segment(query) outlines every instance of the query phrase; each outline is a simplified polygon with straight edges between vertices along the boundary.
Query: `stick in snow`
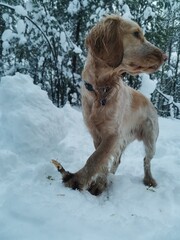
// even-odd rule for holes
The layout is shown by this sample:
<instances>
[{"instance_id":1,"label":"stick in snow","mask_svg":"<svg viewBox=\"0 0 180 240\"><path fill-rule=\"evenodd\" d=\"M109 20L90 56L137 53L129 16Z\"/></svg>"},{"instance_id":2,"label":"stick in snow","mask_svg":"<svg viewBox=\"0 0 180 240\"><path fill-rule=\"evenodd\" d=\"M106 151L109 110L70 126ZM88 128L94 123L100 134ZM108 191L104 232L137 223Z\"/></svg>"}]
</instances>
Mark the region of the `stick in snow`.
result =
<instances>
[{"instance_id":1,"label":"stick in snow","mask_svg":"<svg viewBox=\"0 0 180 240\"><path fill-rule=\"evenodd\" d=\"M67 172L68 173L58 161L54 160L52 160L52 162L57 169L62 175L64 177L66 174L67 176Z\"/></svg>"},{"instance_id":2,"label":"stick in snow","mask_svg":"<svg viewBox=\"0 0 180 240\"><path fill-rule=\"evenodd\" d=\"M61 164L57 161L56 160L52 160L52 162L59 172L61 173L63 180L64 184L66 182L73 177L74 174L70 173L70 172L65 170Z\"/></svg>"}]
</instances>

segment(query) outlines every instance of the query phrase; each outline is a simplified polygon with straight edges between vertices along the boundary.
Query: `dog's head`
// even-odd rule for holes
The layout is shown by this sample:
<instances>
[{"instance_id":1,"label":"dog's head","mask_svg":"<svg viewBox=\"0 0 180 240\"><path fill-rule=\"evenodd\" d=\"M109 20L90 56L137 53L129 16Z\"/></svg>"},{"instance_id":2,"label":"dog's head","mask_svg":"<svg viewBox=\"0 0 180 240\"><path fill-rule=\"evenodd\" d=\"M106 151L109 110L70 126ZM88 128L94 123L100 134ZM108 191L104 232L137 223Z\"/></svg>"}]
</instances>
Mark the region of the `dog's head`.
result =
<instances>
[{"instance_id":1,"label":"dog's head","mask_svg":"<svg viewBox=\"0 0 180 240\"><path fill-rule=\"evenodd\" d=\"M119 67L125 72L132 74L132 75L144 72L151 73L159 69L159 68L168 57L159 49L146 40L141 29L138 24L133 21L124 19L119 16L112 15L105 18L92 28L86 39L86 45L93 57L102 61L109 66L113 68Z\"/></svg>"}]
</instances>

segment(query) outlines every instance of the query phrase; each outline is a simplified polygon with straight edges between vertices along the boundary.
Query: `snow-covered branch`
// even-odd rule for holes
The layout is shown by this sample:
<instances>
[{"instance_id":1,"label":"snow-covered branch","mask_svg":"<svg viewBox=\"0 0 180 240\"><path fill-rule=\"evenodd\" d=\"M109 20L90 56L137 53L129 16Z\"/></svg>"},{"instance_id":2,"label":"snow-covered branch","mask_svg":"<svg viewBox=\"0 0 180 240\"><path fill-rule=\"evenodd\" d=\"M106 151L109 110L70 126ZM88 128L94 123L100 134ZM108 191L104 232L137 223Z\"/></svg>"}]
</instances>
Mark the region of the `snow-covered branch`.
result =
<instances>
[{"instance_id":1,"label":"snow-covered branch","mask_svg":"<svg viewBox=\"0 0 180 240\"><path fill-rule=\"evenodd\" d=\"M25 18L31 22L41 33L44 37L47 43L48 44L53 56L54 60L56 60L56 55L52 46L47 36L44 32L41 27L40 27L27 15L27 11L21 6L20 5L16 6L11 6L11 5L0 2L0 6L2 6L10 9L14 11L15 11L16 14L20 15L20 16Z\"/></svg>"}]
</instances>

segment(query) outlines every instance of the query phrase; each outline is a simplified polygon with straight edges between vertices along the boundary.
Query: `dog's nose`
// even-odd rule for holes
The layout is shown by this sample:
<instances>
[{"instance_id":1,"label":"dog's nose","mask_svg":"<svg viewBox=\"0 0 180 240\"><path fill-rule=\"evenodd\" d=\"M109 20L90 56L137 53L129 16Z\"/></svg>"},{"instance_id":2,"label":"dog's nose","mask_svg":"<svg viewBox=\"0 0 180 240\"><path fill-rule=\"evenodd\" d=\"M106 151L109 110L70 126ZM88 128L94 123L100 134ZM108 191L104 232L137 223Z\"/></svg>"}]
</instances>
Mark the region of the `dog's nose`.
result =
<instances>
[{"instance_id":1,"label":"dog's nose","mask_svg":"<svg viewBox=\"0 0 180 240\"><path fill-rule=\"evenodd\" d=\"M167 55L163 53L163 58L164 62L167 61L168 57Z\"/></svg>"}]
</instances>

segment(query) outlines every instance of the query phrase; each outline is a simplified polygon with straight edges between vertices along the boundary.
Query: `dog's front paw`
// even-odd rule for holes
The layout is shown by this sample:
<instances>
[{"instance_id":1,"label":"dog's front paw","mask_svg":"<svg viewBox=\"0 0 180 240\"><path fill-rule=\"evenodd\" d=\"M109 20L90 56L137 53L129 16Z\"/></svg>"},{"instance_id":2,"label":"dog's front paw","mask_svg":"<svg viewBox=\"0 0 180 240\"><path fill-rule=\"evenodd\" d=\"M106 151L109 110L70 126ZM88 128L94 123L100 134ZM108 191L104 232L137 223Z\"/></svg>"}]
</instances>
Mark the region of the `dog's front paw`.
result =
<instances>
[{"instance_id":1,"label":"dog's front paw","mask_svg":"<svg viewBox=\"0 0 180 240\"><path fill-rule=\"evenodd\" d=\"M73 189L74 190L78 189L79 190L83 190L85 184L80 176L76 173L72 174L74 173L68 173L68 174L64 176L62 180L65 186Z\"/></svg>"},{"instance_id":2,"label":"dog's front paw","mask_svg":"<svg viewBox=\"0 0 180 240\"><path fill-rule=\"evenodd\" d=\"M95 181L92 181L88 189L89 192L93 195L97 196L101 194L107 187L107 177L105 176L101 177L103 176L98 176Z\"/></svg>"},{"instance_id":3,"label":"dog's front paw","mask_svg":"<svg viewBox=\"0 0 180 240\"><path fill-rule=\"evenodd\" d=\"M104 174L104 176L97 176L94 180L92 176L91 179L88 180L87 178L82 176L81 174L77 173L69 173L69 171L67 175L63 177L63 182L65 186L73 189L74 190L88 190L91 194L96 196L101 194L107 187L107 178Z\"/></svg>"}]
</instances>

